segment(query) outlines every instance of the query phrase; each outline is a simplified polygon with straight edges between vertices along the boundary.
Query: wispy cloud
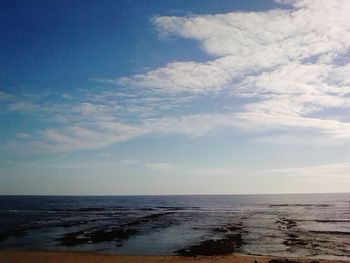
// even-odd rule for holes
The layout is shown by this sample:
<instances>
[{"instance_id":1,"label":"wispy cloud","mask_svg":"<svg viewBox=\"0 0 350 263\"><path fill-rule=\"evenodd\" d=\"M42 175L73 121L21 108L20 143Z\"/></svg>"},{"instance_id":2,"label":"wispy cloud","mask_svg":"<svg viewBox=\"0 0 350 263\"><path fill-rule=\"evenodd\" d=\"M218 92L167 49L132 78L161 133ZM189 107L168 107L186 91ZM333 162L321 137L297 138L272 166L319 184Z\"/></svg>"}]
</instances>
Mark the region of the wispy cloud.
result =
<instances>
[{"instance_id":1,"label":"wispy cloud","mask_svg":"<svg viewBox=\"0 0 350 263\"><path fill-rule=\"evenodd\" d=\"M233 176L238 174L242 175L247 173L247 171L243 171L242 169L238 169L237 167L212 167L210 168L197 168L189 170L188 173L192 175L205 176Z\"/></svg>"},{"instance_id":2,"label":"wispy cloud","mask_svg":"<svg viewBox=\"0 0 350 263\"><path fill-rule=\"evenodd\" d=\"M259 12L235 12L213 15L169 16L156 16L152 20L161 35L173 35L198 41L199 46L213 58L205 62L187 61L171 62L164 66L138 74L117 79L92 79L96 82L110 84L112 87L93 92L86 92L72 100L71 96L63 103L36 103L30 100L16 101L9 105L10 110L19 112L28 111L43 112L51 122L61 123L61 128L49 127L40 131L27 146L49 151L69 151L102 148L118 142L126 141L149 133L168 134L181 134L192 137L199 136L225 129L242 129L256 134L261 132L278 130L290 135L306 132L330 139L350 141L350 123L337 117L323 114L327 109L341 109L344 115L350 108L350 65L349 61L350 39L350 2L346 0L279 0L280 8ZM223 103L214 110L207 107L214 98L228 98L237 98L242 104L229 111L232 105L228 102ZM197 107L200 103L205 104L203 108Z\"/></svg>"},{"instance_id":3,"label":"wispy cloud","mask_svg":"<svg viewBox=\"0 0 350 263\"><path fill-rule=\"evenodd\" d=\"M11 96L6 93L1 91L0 92L0 100L2 100L6 99L10 97Z\"/></svg>"},{"instance_id":4,"label":"wispy cloud","mask_svg":"<svg viewBox=\"0 0 350 263\"><path fill-rule=\"evenodd\" d=\"M311 166L294 167L290 168L275 169L271 169L262 171L262 173L272 174L276 174L282 176L286 176L290 178L301 179L306 181L311 180L319 179L325 182L339 181L350 182L350 176L349 178L350 170L350 163L334 163L332 164L327 164Z\"/></svg>"},{"instance_id":5,"label":"wispy cloud","mask_svg":"<svg viewBox=\"0 0 350 263\"><path fill-rule=\"evenodd\" d=\"M161 34L171 34L199 41L204 51L219 58L204 63L186 62L171 63L164 67L130 77L119 79L120 83L141 87L156 88L168 92L216 93L229 90L232 96L257 98L257 102L247 103L240 112L231 113L237 125L253 129L315 129L330 137L349 138L349 123L332 119L311 117L310 114L329 108L349 109L349 63L339 64L339 60L344 57L349 50L350 44L349 17L344 13L350 10L350 3L346 1L313 1L277 1L282 4L291 4L293 9L276 9L265 12L237 12L225 14L178 17L155 17L154 22Z\"/></svg>"},{"instance_id":6,"label":"wispy cloud","mask_svg":"<svg viewBox=\"0 0 350 263\"><path fill-rule=\"evenodd\" d=\"M164 173L168 173L173 172L179 169L178 168L176 165L175 165L171 163L146 163L145 166L147 169L158 172Z\"/></svg>"},{"instance_id":7,"label":"wispy cloud","mask_svg":"<svg viewBox=\"0 0 350 263\"><path fill-rule=\"evenodd\" d=\"M9 105L9 110L14 111L26 112L37 111L41 109L42 108L38 105L32 102L28 101L18 101L20 102L15 102Z\"/></svg>"},{"instance_id":8,"label":"wispy cloud","mask_svg":"<svg viewBox=\"0 0 350 263\"><path fill-rule=\"evenodd\" d=\"M31 135L27 133L23 133L25 132L21 133L16 133L16 137L22 139L26 139L31 138Z\"/></svg>"},{"instance_id":9,"label":"wispy cloud","mask_svg":"<svg viewBox=\"0 0 350 263\"><path fill-rule=\"evenodd\" d=\"M29 153L32 147L44 152L65 152L79 150L85 150L103 148L115 143L126 141L151 133L156 134L180 134L192 137L197 137L218 130L234 126L234 122L230 120L231 116L219 114L199 114L197 115L189 115L180 117L176 117L149 119L140 124L126 124L115 122L106 122L82 123L72 126L56 129L52 128L41 131L38 140L32 141L26 143L13 141L11 143L11 148L27 148Z\"/></svg>"}]
</instances>

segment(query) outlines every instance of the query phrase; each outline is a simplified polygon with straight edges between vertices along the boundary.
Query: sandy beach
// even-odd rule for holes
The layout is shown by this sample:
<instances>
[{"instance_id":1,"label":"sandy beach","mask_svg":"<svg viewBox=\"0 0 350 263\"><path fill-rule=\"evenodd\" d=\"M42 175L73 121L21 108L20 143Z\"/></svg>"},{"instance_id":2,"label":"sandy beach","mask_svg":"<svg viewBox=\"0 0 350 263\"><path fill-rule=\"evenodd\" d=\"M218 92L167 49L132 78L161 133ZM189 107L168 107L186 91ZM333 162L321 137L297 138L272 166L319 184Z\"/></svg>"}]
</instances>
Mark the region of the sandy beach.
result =
<instances>
[{"instance_id":1,"label":"sandy beach","mask_svg":"<svg viewBox=\"0 0 350 263\"><path fill-rule=\"evenodd\" d=\"M211 262L224 263L232 262L239 263L252 263L256 262L261 263L266 263L274 258L268 257L239 255L219 256L214 256L206 257L202 256L198 257L164 256L131 256L111 255L95 253L79 252L40 252L18 251L0 251L0 262L3 263L74 263L110 263L114 262L123 263L158 263L167 262L178 263L182 262L191 263L195 262L206 263L213 263ZM289 262L295 261L304 263L308 262L312 262L312 260L293 259L289 259ZM320 263L331 263L344 262L346 261L341 261L319 260ZM284 260L274 262L276 263L288 262Z\"/></svg>"}]
</instances>

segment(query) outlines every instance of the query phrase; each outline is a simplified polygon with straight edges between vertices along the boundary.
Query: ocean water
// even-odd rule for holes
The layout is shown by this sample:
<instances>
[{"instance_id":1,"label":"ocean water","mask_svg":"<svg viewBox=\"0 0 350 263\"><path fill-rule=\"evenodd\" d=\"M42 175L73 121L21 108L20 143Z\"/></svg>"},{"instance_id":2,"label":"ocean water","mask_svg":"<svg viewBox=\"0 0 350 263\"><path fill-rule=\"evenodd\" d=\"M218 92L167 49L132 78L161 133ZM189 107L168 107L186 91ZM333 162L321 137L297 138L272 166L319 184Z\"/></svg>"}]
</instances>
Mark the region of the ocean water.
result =
<instances>
[{"instance_id":1,"label":"ocean water","mask_svg":"<svg viewBox=\"0 0 350 263\"><path fill-rule=\"evenodd\" d=\"M349 194L334 194L255 195L163 196L6 196L0 196L0 249L57 250L92 251L133 255L174 255L176 250L192 245L198 244L202 241L219 239L228 233L240 233L244 242L234 253L246 254L331 259L350 260L350 219ZM96 233L109 233L110 229L118 231L118 238L107 236L97 237ZM69 243L71 235L75 237L75 242Z\"/></svg>"}]
</instances>

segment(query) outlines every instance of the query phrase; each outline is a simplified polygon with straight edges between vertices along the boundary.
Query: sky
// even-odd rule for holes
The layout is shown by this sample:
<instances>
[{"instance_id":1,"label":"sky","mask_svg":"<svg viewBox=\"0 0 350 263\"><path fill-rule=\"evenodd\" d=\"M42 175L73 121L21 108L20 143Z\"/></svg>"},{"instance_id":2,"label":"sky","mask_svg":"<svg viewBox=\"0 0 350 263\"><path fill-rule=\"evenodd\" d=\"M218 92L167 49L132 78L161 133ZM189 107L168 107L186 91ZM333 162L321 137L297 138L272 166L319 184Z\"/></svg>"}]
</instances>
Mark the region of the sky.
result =
<instances>
[{"instance_id":1,"label":"sky","mask_svg":"<svg viewBox=\"0 0 350 263\"><path fill-rule=\"evenodd\" d=\"M331 192L350 192L350 9L350 0L224 0L82 1L0 0L0 194L88 195L209 194L245 194Z\"/></svg>"}]
</instances>

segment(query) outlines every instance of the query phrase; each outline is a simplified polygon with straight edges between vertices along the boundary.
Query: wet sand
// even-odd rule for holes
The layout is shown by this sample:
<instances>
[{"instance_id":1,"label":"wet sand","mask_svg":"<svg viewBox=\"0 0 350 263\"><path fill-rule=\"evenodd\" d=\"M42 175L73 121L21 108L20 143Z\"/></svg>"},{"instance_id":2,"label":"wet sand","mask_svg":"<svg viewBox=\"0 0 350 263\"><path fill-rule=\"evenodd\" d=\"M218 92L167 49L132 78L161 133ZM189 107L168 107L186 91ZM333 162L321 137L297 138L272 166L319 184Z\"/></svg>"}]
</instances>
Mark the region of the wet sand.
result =
<instances>
[{"instance_id":1,"label":"wet sand","mask_svg":"<svg viewBox=\"0 0 350 263\"><path fill-rule=\"evenodd\" d=\"M165 262L178 263L182 262L189 263L213 263L211 262L224 263L232 262L239 263L254 263L255 261L259 263L266 263L273 258L269 257L252 256L240 255L216 256L180 257L182 256L132 256L110 255L97 253L67 252L40 252L18 251L0 251L0 262L3 263L81 263L116 263L114 262L123 263L160 263ZM289 259L289 262L295 261L305 263L309 263L313 260L305 260ZM320 260L319 263L327 263L346 262L344 261L338 261Z\"/></svg>"}]
</instances>

